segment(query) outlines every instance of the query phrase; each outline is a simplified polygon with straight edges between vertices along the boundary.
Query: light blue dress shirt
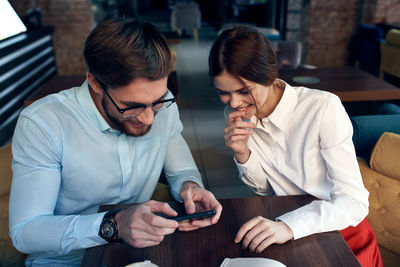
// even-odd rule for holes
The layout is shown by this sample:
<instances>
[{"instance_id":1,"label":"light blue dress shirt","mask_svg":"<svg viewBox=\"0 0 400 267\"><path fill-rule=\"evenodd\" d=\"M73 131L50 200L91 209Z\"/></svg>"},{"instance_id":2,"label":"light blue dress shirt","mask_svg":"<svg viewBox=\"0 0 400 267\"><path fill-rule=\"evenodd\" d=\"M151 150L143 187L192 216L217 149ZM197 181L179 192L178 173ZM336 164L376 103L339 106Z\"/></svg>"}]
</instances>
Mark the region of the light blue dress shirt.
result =
<instances>
[{"instance_id":1,"label":"light blue dress shirt","mask_svg":"<svg viewBox=\"0 0 400 267\"><path fill-rule=\"evenodd\" d=\"M167 109L157 113L150 131L142 137L128 136L110 127L96 107L90 95L86 81L82 86L63 91L49 96L35 102L21 112L13 138L13 176L10 199L10 235L16 248L22 252L30 254L26 262L27 266L79 266L85 248L106 244L104 240L98 236L99 227L104 213L96 213L100 204L137 203L148 201L155 189L162 169L164 169L173 197L179 201L179 192L183 182L190 180L203 186L200 175L188 147L181 134L183 128L179 118L178 105L174 104Z\"/></svg>"}]
</instances>

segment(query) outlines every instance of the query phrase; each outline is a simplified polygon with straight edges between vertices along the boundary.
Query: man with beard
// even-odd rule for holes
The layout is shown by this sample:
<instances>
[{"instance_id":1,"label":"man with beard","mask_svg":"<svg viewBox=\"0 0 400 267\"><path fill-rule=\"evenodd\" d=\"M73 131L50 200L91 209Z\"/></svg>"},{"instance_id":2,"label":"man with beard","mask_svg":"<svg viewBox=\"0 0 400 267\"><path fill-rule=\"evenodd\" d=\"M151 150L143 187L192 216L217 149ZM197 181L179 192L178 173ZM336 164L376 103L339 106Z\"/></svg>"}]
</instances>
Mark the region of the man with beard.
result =
<instances>
[{"instance_id":1,"label":"man with beard","mask_svg":"<svg viewBox=\"0 0 400 267\"><path fill-rule=\"evenodd\" d=\"M182 128L174 96L167 90L167 78L172 68L172 56L165 39L153 25L136 20L119 18L106 20L98 25L86 39L83 55L88 68L87 79L82 85L41 99L21 112L13 137L13 177L10 201L10 235L16 248L29 256L26 261L26 266L79 266L85 248L121 240L135 247L147 247L159 244L165 236L177 230L187 231L216 224L223 209L211 192L204 189L201 178L186 143L181 135ZM160 212L170 216L176 216L176 212L166 203L150 200L163 169L175 200L183 201L187 214L212 209L217 213L209 219L179 222L158 216L154 212ZM137 203L129 208L102 213L96 213L100 204Z\"/></svg>"}]
</instances>

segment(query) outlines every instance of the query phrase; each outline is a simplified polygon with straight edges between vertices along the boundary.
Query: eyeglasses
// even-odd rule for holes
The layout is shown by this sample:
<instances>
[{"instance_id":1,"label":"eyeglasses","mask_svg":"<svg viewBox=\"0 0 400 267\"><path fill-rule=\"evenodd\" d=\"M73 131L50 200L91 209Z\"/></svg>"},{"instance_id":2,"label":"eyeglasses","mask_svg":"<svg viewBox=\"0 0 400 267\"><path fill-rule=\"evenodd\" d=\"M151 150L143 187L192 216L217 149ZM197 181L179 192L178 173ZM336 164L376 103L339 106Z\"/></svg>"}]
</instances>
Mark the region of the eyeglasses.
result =
<instances>
[{"instance_id":1,"label":"eyeglasses","mask_svg":"<svg viewBox=\"0 0 400 267\"><path fill-rule=\"evenodd\" d=\"M156 114L156 112L164 110L171 106L176 100L176 98L175 97L156 101L150 104L138 104L125 108L120 108L112 98L107 91L105 85L99 82L100 85L102 89L115 107L121 115L121 118L126 119L134 118L135 117L144 111L147 107L151 107L152 111Z\"/></svg>"}]
</instances>

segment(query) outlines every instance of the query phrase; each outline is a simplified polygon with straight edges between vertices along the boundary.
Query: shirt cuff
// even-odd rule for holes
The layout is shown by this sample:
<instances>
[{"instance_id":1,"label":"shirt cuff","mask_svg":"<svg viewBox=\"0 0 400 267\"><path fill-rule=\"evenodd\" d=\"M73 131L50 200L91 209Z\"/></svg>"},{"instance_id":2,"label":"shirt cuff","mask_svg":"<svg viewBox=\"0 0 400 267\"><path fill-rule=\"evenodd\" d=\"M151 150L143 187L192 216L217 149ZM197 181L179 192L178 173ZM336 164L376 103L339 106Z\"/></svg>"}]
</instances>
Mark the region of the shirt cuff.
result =
<instances>
[{"instance_id":1,"label":"shirt cuff","mask_svg":"<svg viewBox=\"0 0 400 267\"><path fill-rule=\"evenodd\" d=\"M289 212L287 213L282 215L276 218L276 221L281 221L283 222L292 230L293 234L293 238L294 240L313 234L304 230L301 226L301 221L299 224L299 216L300 215L295 212Z\"/></svg>"},{"instance_id":2,"label":"shirt cuff","mask_svg":"<svg viewBox=\"0 0 400 267\"><path fill-rule=\"evenodd\" d=\"M247 177L249 177L249 171L253 170L257 170L259 168L259 164L254 154L255 153L250 153L250 155L248 159L245 163L242 164L237 161L235 157L233 157L234 161L235 162L239 172L239 176L243 176L244 175Z\"/></svg>"},{"instance_id":3,"label":"shirt cuff","mask_svg":"<svg viewBox=\"0 0 400 267\"><path fill-rule=\"evenodd\" d=\"M188 176L181 180L172 184L170 184L170 190L172 197L176 200L180 202L182 202L181 198L180 197L180 193L183 183L190 181L194 182L200 186L202 188L204 188L203 182L202 182L201 178L196 176L197 175L191 175L193 176Z\"/></svg>"},{"instance_id":4,"label":"shirt cuff","mask_svg":"<svg viewBox=\"0 0 400 267\"><path fill-rule=\"evenodd\" d=\"M72 220L76 220L76 223L69 224L73 227L69 227L65 235L67 238L63 240L62 246L64 250L69 251L73 249L82 248L86 248L106 244L107 242L98 235L101 222L104 216L105 212L88 215L77 216ZM74 235L74 230L76 231Z\"/></svg>"}]
</instances>

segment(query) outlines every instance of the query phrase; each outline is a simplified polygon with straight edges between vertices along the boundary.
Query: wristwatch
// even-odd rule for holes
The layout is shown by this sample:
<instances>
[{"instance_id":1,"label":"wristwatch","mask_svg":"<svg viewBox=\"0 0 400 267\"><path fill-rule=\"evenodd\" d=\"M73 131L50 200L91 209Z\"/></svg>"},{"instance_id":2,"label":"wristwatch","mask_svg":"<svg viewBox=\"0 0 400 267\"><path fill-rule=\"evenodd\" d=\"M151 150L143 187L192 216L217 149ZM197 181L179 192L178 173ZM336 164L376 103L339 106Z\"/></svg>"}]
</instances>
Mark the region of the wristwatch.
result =
<instances>
[{"instance_id":1,"label":"wristwatch","mask_svg":"<svg viewBox=\"0 0 400 267\"><path fill-rule=\"evenodd\" d=\"M118 228L117 224L115 220L115 215L121 210L119 209L116 210L108 211L104 216L100 225L99 234L100 238L101 237L108 242L114 242L119 241L118 236Z\"/></svg>"}]
</instances>

